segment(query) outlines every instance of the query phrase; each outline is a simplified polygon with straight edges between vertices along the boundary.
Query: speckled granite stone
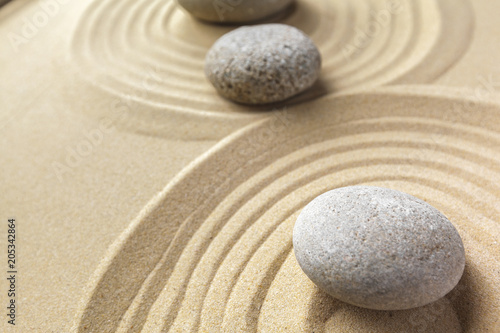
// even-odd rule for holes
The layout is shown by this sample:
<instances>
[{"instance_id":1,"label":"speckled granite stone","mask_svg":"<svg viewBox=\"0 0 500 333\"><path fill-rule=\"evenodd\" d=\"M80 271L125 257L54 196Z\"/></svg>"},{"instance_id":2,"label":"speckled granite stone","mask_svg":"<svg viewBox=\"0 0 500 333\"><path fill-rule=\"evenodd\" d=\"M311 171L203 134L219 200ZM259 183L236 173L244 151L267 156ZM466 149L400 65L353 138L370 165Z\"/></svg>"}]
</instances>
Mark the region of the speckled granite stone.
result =
<instances>
[{"instance_id":1,"label":"speckled granite stone","mask_svg":"<svg viewBox=\"0 0 500 333\"><path fill-rule=\"evenodd\" d=\"M221 37L212 47L206 56L205 69L206 76L221 95L236 102L251 104L262 104L284 100L297 94L312 86L319 76L321 64L321 55L311 39L298 29L287 25L279 24L267 24L248 27L241 27Z\"/></svg>"},{"instance_id":2,"label":"speckled granite stone","mask_svg":"<svg viewBox=\"0 0 500 333\"><path fill-rule=\"evenodd\" d=\"M294 227L293 238L294 251L298 262L305 273L316 285L339 300L362 307L383 310L407 309L424 305L437 300L453 289L461 278L465 264L465 257L463 243L456 229L443 214L425 202L405 193L385 188L361 186L353 186L333 190L319 196L307 205L300 214Z\"/></svg>"},{"instance_id":3,"label":"speckled granite stone","mask_svg":"<svg viewBox=\"0 0 500 333\"><path fill-rule=\"evenodd\" d=\"M292 0L178 0L178 3L191 14L197 18L204 20L213 22L238 23L251 22L266 18L283 10L294 1Z\"/></svg>"}]
</instances>

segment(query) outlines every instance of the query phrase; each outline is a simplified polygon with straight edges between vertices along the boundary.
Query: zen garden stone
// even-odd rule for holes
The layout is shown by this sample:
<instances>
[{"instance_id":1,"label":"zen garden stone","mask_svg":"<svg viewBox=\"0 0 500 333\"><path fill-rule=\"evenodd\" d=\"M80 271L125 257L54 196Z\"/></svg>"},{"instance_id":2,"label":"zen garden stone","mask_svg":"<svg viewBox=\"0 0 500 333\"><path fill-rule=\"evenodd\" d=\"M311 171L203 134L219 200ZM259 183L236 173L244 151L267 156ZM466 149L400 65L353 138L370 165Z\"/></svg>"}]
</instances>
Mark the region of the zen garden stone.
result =
<instances>
[{"instance_id":1,"label":"zen garden stone","mask_svg":"<svg viewBox=\"0 0 500 333\"><path fill-rule=\"evenodd\" d=\"M408 194L386 188L362 186L353 186L336 189L322 194L309 203L299 215L293 231L293 246L298 263L305 273L318 287L339 300L365 308L387 310L407 309L424 305L437 300L452 290L457 284L463 273L465 265L465 255L462 241L456 229L444 215L427 203Z\"/></svg>"},{"instance_id":2,"label":"zen garden stone","mask_svg":"<svg viewBox=\"0 0 500 333\"><path fill-rule=\"evenodd\" d=\"M226 98L237 102L249 104L262 104L281 101L293 96L311 87L319 76L321 65L321 56L313 41L301 31L291 26L280 24L267 24L248 27L242 27L232 31L221 37L212 47L207 54L205 62L205 74L209 80L219 93Z\"/></svg>"},{"instance_id":3,"label":"zen garden stone","mask_svg":"<svg viewBox=\"0 0 500 333\"><path fill-rule=\"evenodd\" d=\"M282 11L291 4L294 0L178 0L178 3L192 15L199 19L213 22L230 23L239 23L250 22L263 19Z\"/></svg>"}]
</instances>

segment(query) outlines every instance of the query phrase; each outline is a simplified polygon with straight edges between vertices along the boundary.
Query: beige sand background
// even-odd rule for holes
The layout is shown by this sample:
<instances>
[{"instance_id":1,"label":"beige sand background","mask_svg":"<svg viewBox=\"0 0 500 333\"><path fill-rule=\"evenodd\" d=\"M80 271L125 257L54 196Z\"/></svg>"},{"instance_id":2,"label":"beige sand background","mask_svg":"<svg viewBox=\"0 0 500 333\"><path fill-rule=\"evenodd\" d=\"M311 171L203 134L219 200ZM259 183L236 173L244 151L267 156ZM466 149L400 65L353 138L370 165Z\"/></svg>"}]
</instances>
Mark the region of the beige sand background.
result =
<instances>
[{"instance_id":1,"label":"beige sand background","mask_svg":"<svg viewBox=\"0 0 500 333\"><path fill-rule=\"evenodd\" d=\"M300 0L284 14L269 20L295 25L312 36L324 57L323 77L313 90L285 103L253 109L231 103L218 97L203 76L203 56L214 40L234 27L208 25L192 19L171 0L114 0L60 1L50 7L39 2L15 0L0 8L1 70L0 96L2 220L15 217L18 224L18 325L14 328L1 319L1 331L36 332L155 332L167 331L242 332L250 331L379 332L500 332L500 215L498 207L500 196L500 72L498 51L500 47L499 1L396 1L393 7L382 1ZM298 211L313 197L329 189L352 184L380 185L402 190L422 198L443 211L457 227L467 248L467 269L458 287L448 296L429 306L407 311L377 312L348 306L321 293L305 277L296 264L291 246L291 229ZM7 281L2 278L0 302L6 303ZM6 226L1 230L0 247L6 248Z\"/></svg>"}]
</instances>

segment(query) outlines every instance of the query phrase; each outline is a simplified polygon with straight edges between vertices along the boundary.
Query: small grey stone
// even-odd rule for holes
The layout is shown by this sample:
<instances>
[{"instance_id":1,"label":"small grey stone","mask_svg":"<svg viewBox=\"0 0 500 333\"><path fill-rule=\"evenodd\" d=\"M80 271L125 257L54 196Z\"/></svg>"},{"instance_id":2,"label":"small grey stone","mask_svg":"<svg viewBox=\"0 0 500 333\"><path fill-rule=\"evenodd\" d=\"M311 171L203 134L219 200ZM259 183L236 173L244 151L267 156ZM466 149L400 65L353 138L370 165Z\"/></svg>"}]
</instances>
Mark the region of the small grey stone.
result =
<instances>
[{"instance_id":1,"label":"small grey stone","mask_svg":"<svg viewBox=\"0 0 500 333\"><path fill-rule=\"evenodd\" d=\"M294 1L292 0L178 0L178 3L192 15L200 19L213 22L238 23L250 22L266 18L283 10Z\"/></svg>"},{"instance_id":2,"label":"small grey stone","mask_svg":"<svg viewBox=\"0 0 500 333\"><path fill-rule=\"evenodd\" d=\"M366 308L382 310L394 310L407 309L420 306L436 301L454 288L462 276L465 265L465 255L462 241L456 229L444 215L427 203L408 194L386 188L363 186L353 186L336 189L322 194L309 203L300 214L294 227L293 236L293 243L295 255L300 266L309 278L320 288L341 301Z\"/></svg>"},{"instance_id":3,"label":"small grey stone","mask_svg":"<svg viewBox=\"0 0 500 333\"><path fill-rule=\"evenodd\" d=\"M281 101L293 96L311 87L318 78L321 66L321 57L318 50L310 38L301 31L291 26L280 24L266 24L239 28L221 37L212 47L207 54L205 62L205 73L209 80L221 95L236 102L251 104L262 104Z\"/></svg>"}]
</instances>

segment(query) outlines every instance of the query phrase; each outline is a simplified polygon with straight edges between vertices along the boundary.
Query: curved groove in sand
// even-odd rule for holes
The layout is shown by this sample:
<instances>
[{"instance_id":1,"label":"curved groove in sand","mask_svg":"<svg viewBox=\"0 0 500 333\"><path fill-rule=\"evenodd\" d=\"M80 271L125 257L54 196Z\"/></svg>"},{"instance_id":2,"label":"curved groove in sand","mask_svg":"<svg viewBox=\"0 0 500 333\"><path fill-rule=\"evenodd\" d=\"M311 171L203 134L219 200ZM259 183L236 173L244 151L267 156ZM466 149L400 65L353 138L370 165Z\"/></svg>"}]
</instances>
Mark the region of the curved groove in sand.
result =
<instances>
[{"instance_id":1,"label":"curved groove in sand","mask_svg":"<svg viewBox=\"0 0 500 333\"><path fill-rule=\"evenodd\" d=\"M291 230L295 216L305 204L315 196L333 187L357 184L374 184L391 186L419 196L444 212L456 225L466 244L468 263L490 258L485 265L499 265L500 215L496 208L500 195L500 141L499 122L500 106L477 104L473 112L459 113L450 105L467 102L461 99L401 93L396 88L394 93L382 92L365 95L361 101L354 94L317 100L305 116L298 108L289 110L291 118L283 128L277 127L272 118L260 121L227 138L185 170L147 207L115 244L97 272L86 302L80 310L74 332L85 332L85 328L97 331L174 331L182 327L192 331L233 329L255 331L263 325L259 318L275 316L267 303L276 303L277 280L290 250ZM475 274L464 276L465 281L488 286L489 293L477 293L482 308L498 306L499 283L479 266ZM311 319L308 300L315 290L294 266L297 282L305 286L303 297L296 299L289 310ZM492 319L485 315L463 326L465 333L492 325ZM456 301L449 313L460 320L467 313ZM373 110L367 114L365 105L373 105ZM449 329L457 323L449 317ZM304 327L315 325L303 321ZM480 311L470 304L472 312ZM461 293L460 299L469 296Z\"/></svg>"},{"instance_id":2,"label":"curved groove in sand","mask_svg":"<svg viewBox=\"0 0 500 333\"><path fill-rule=\"evenodd\" d=\"M445 0L438 2L401 0L402 11L394 14L387 11L386 0L359 0L346 2L330 0L298 0L294 10L278 21L300 27L313 38L321 51L324 63L322 77L316 88L283 103L255 108L231 103L218 96L205 78L203 72L204 55L212 43L220 36L235 27L205 24L193 19L177 6L174 0L102 0L94 0L82 15L73 36L70 57L77 64L79 73L90 89L97 90L108 96L130 101L133 105L117 124L131 115L141 120L126 128L160 135L177 137L187 132L183 129L156 130L157 125L178 116L180 125L187 117L199 127L210 128L216 125L223 129L212 137L219 138L230 133L232 128L225 123L226 118L241 126L266 115L255 113L255 109L263 111L303 102L323 95L351 89L359 89L398 82L415 83L430 82L450 68L465 52L471 40L474 23L468 0ZM378 23L376 17L383 14L387 17ZM202 137L206 137L210 132L206 129ZM196 139L198 134L190 134Z\"/></svg>"},{"instance_id":3,"label":"curved groove in sand","mask_svg":"<svg viewBox=\"0 0 500 333\"><path fill-rule=\"evenodd\" d=\"M282 233L281 239L277 239L269 240L269 245L264 244L255 253L248 265L243 269L240 277L236 285L232 287L230 301L225 306L226 314L220 327L215 326L214 324L201 327L198 331L209 331L212 329L228 332L236 326L241 331L256 332L260 323L254 318L267 315L259 311L266 300L272 281L268 281L270 277L275 277L280 269L283 262L291 250L291 244L290 233L293 226L293 219L291 225L287 227L287 231ZM276 331L282 331L274 327L269 327L261 332ZM283 313L286 317L291 315L284 308ZM379 179L373 184L377 184L381 181L387 181L387 179ZM318 327L313 329L301 331L317 331ZM341 327L336 331L341 332L346 330ZM270 321L280 325L281 321ZM277 312L270 307L269 312ZM193 327L193 331L197 331L199 327ZM407 180L411 185L411 180L407 178ZM302 315L296 318L306 317ZM218 305L224 307L222 303ZM283 331L288 331L283 327ZM329 313L330 316L334 313Z\"/></svg>"},{"instance_id":4,"label":"curved groove in sand","mask_svg":"<svg viewBox=\"0 0 500 333\"><path fill-rule=\"evenodd\" d=\"M261 215L264 210L266 213L274 207L267 206L263 207L255 204L255 207L251 204L253 199L249 196L245 196L249 203L253 208L250 212L248 208L240 207L239 210L248 213L256 211L249 216L241 216L241 214L231 215L231 219L237 221L239 226L237 231L225 232L226 235L231 234L232 236L226 240L226 245L222 245L217 248L222 249L222 255L216 248L211 250L206 248L200 248L201 244L206 244L207 240L202 241L202 238L207 238L210 234L210 239L215 238L212 242L211 247L216 243L217 235L221 230L209 230L210 221L215 221L221 223L226 221L219 222L219 218L230 215L227 211L217 214L218 218L207 218L202 229L196 232L203 236L192 236L193 241L197 244L198 248L189 250L189 246L185 247L184 259L178 259L178 262L183 262L182 267L192 267L186 272L188 275L172 278L174 281L179 280L184 281L185 285L181 286L177 285L173 287L164 289L165 297L173 299L172 304L178 304L185 296L178 298L172 296L179 290L193 290L198 294L204 285L208 285L214 277L215 272L211 273L207 271L207 267L212 267L214 262L219 262L223 260L231 249L234 243L238 243L241 236L245 230L254 224L256 220L261 220ZM273 204L287 193L293 192L296 188L325 174L329 174L344 169L348 169L358 167L363 164L354 165L342 165L332 170L330 169L321 171L317 174L312 173L306 179L301 181L297 180L298 185L291 182L290 186L284 189L273 197L268 199L268 205ZM187 312L186 316L181 316L180 322L184 328L187 326L189 321L196 319L193 315L193 305L195 301L191 299L188 307L184 308ZM411 160L406 163L401 160L386 160L382 159L381 161L372 161L374 165L395 165L402 164L412 165ZM230 260L231 268L237 272L241 271L245 267L246 263L249 259L247 257L247 261L241 266L235 266L235 260ZM177 309L174 310L175 314L174 316L166 314L170 311L161 311L161 309L155 309L163 314L169 319L164 321L171 324L176 314ZM195 265L201 266L203 269L197 278L192 276ZM301 202L297 208L288 201L288 204L293 210L302 208L312 197L309 197L305 202ZM197 280L198 288L190 288L187 286L189 279ZM203 253L213 258L203 265L204 256L200 254ZM213 289L219 292L223 287L214 286ZM234 278L232 283L229 284L230 291L235 282ZM467 194L460 191L456 192L463 196ZM265 232L262 237L267 237L269 232ZM252 188L254 187L246 182L247 187ZM228 286L227 274L226 276L225 285ZM419 180L423 183L426 182L424 178ZM252 248L251 253L257 250L257 248ZM277 218L278 224L283 219ZM259 194L266 190L261 188ZM249 246L249 242L245 242L245 246ZM229 205L229 208L233 209L234 206ZM297 177L289 177L293 180ZM440 170L439 165L436 169ZM496 232L500 231L497 227ZM205 282L200 283L201 279ZM198 252L198 256L194 255ZM426 181L429 183L432 181ZM239 255L241 259L241 253Z\"/></svg>"},{"instance_id":5,"label":"curved groove in sand","mask_svg":"<svg viewBox=\"0 0 500 333\"><path fill-rule=\"evenodd\" d=\"M240 222L238 231L229 232L233 236L227 241L227 245L219 247L223 249L223 254L217 259L212 259L213 263L225 257L231 248L233 243L237 243L243 232L257 220L261 218L260 213L269 211L269 205L273 204L287 193L291 192L305 183L323 175L333 173L343 169L356 168L368 162L362 159L356 163L343 164L324 170L314 171L313 165L307 167L309 171L308 176L305 180L301 180L300 174L292 177L287 186L283 185L282 190L273 197L268 198L266 207L252 202L252 197L257 193L249 191L237 196L232 196L237 203L240 200L246 200L253 209L240 207L238 209L249 213L255 210L256 214L254 213L249 216L243 216L234 212L223 211L222 213L217 213L213 219L210 215L205 221L202 229L196 232L211 239L217 235L221 227L209 227L214 222L220 224L225 222L228 217ZM350 146L338 146L319 153L315 150L313 150L315 158L323 158L326 156L333 156L337 153L348 151L349 153L353 153L362 148L367 150L375 150L380 147L393 148L405 148L404 153L401 153L402 158L396 159L388 157L380 160L370 160L371 164L376 165L413 165L417 167L426 167L425 163L418 161L418 159L405 161L404 156L414 148L416 153L418 148L424 151L431 148L435 148L431 151L442 151L450 150L448 147L430 147L423 143L413 142L410 146L403 143L382 141L374 143L373 142L358 144L354 144ZM444 163L439 163L435 162L427 166L437 170L443 170L450 174L457 174L471 182L478 183L474 178L474 174L458 168L449 167ZM185 252L186 258L195 258L194 253L206 253L210 256L216 256L217 250L207 250L209 241L206 238L202 243L201 236L191 235L196 240L197 248L191 251L186 250L190 247L186 246ZM250 189L258 189L259 196L264 190L265 184L277 178L281 175L277 170L268 177L268 181L262 181L256 184L250 180L245 181L245 186ZM304 148L304 153L299 155L310 163L318 163L318 160L309 158L307 148ZM185 276L173 279L187 282L191 277L194 268L191 268ZM184 289L186 286L181 287L177 286L172 289L165 288L165 293L170 297L176 293L173 289L178 290ZM205 270L202 274L207 283L213 279L213 274L209 273ZM483 209L487 212L492 212L488 217L495 216L495 210L491 205ZM185 267L193 267L198 264L192 260L199 260L197 259L186 259L191 261L190 265L186 262L182 265ZM292 166L289 165L284 168L289 174L297 165ZM454 153L466 155L473 153L459 150ZM467 193L457 190L462 197L468 197ZM450 161L451 156L442 158L441 161ZM492 193L496 193L500 192L499 188L492 189ZM232 209L240 206L227 204L227 206ZM468 168L473 170L480 165L474 165ZM467 198L471 202L476 201L480 199ZM498 233L499 229L493 226L494 232ZM456 164L463 165L466 161L460 161ZM200 265L206 268L210 263ZM487 201L488 195L484 195L484 200ZM486 181L480 181L480 184L486 184ZM186 317L182 322L186 326ZM328 147L328 142L324 142L324 145ZM286 156L287 160L291 159L291 156ZM404 123L399 125L404 128ZM380 125L386 125L382 121ZM274 163L273 167L278 167ZM171 318L167 314L166 318ZM457 133L458 137L462 135Z\"/></svg>"},{"instance_id":6,"label":"curved groove in sand","mask_svg":"<svg viewBox=\"0 0 500 333\"><path fill-rule=\"evenodd\" d=\"M252 246L251 240L244 241L240 240L226 239L227 244L232 243L234 248L230 250L236 254L232 256L225 254L228 259L224 258L214 262L223 262L217 268L216 275L207 271L207 267L212 267L213 265L204 265L202 256L199 260L199 266L203 268L203 272L208 275L189 276L185 278L194 281L193 284L198 285L197 289L189 286L184 287L188 294L184 298L189 300L186 305L182 307L179 317L176 323L185 327L194 319L193 313L188 314L189 309L197 308L196 303L203 301L210 304L204 307L204 315L216 321L223 316L223 310L231 309L232 317L226 321L234 324L236 318L242 318L243 313L235 314L234 309L238 306L248 306L247 302L234 301L234 304L228 304L230 299L239 293L234 290L237 284L241 283L241 276L248 267L250 260L259 249L260 245L266 240L255 240L256 245ZM308 191L308 198L303 202L296 204L286 199L286 195L281 195L286 202L277 207L272 207L266 214L273 210L282 210L289 206L296 210L295 217L302 207L311 199L315 196L325 191L325 189L315 191ZM325 170L325 174L332 179L325 179L319 178L319 182L315 181L314 175L309 181L319 184L331 184L335 187L340 185L336 183L334 178L337 174L342 172L342 169L335 173L328 174ZM198 292L202 289L204 285L210 285L210 291L206 301L203 297L197 300L189 295L189 290ZM362 179L362 183L372 182L376 180L379 182L386 181L393 177L379 176L375 175ZM252 230L266 219L262 218L254 222L250 221L240 222L248 227L247 233L252 234ZM413 181L420 184L438 184L443 186L436 179L416 178ZM259 236L268 239L270 231L263 227L256 229L260 231ZM274 224L281 225L283 220L289 219L275 214ZM216 322L211 322L201 327L201 331L216 327ZM292 219L288 229L287 240L291 241L290 237L294 219ZM359 172L359 177L376 169L367 168ZM238 243L243 243L249 253L238 250ZM267 266L263 264L265 260L260 262L260 270L265 270ZM257 284L260 285L258 292L265 293L267 289L263 289L261 284ZM294 195L293 189L288 189L284 192L290 193L290 197ZM165 290L166 295L163 296L169 297L168 293L172 292L171 288ZM239 222L242 217L238 216L233 219ZM346 183L350 185L356 184L355 180ZM410 184L412 179L408 178L403 179ZM217 247L215 238L212 245L216 249ZM381 160L381 165L391 165ZM349 171L353 166L344 166ZM193 325L192 329L195 330L199 327ZM157 311L161 312L160 309L154 309L153 312ZM255 210L260 210L262 207L256 207ZM272 251L265 252L270 256ZM206 253L212 255L209 249ZM223 280L217 277L223 275ZM175 325L171 330L176 331ZM280 198L280 193L275 196ZM456 191L457 195L462 193ZM274 270L275 268L270 267L269 269ZM459 202L463 205L466 202ZM269 260L274 260L272 256ZM229 272L235 272L230 275ZM193 237L193 241L197 238ZM184 309L185 313L181 313ZM256 273L253 278L256 278ZM474 210L470 210L474 213ZM497 234L499 229L497 228Z\"/></svg>"}]
</instances>

